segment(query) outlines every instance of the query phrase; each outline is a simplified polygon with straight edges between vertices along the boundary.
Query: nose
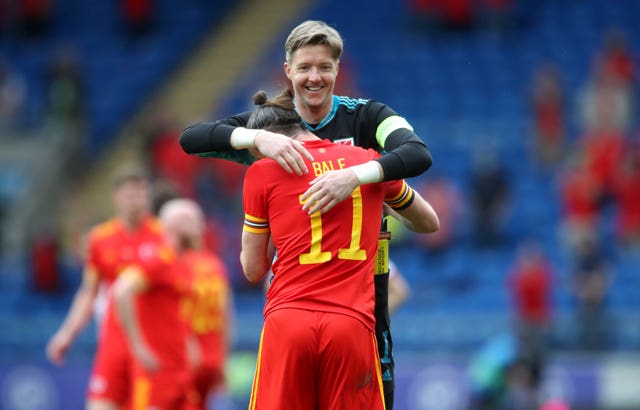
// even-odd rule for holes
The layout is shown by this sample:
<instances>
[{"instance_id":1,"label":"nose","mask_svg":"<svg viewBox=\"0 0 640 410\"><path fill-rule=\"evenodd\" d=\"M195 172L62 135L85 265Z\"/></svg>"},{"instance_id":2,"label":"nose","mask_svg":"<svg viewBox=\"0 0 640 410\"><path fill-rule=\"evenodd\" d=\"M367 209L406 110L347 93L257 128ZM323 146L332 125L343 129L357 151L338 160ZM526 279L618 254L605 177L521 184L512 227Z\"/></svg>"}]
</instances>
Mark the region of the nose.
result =
<instances>
[{"instance_id":1,"label":"nose","mask_svg":"<svg viewBox=\"0 0 640 410\"><path fill-rule=\"evenodd\" d=\"M312 81L319 81L321 78L319 72L319 70L315 67L314 67L310 70L309 75L309 80Z\"/></svg>"}]
</instances>

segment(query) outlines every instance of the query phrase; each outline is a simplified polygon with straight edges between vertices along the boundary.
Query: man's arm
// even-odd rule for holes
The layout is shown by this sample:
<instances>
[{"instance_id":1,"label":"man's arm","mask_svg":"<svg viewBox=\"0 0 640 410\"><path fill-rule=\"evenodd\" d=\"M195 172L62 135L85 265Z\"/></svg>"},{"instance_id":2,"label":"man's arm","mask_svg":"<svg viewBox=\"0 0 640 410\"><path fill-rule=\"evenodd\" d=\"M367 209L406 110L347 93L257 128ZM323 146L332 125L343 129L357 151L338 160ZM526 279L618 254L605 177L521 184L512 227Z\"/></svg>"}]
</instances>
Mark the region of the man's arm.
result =
<instances>
[{"instance_id":1,"label":"man's arm","mask_svg":"<svg viewBox=\"0 0 640 410\"><path fill-rule=\"evenodd\" d=\"M115 311L122 326L129 344L131 351L140 364L148 371L152 372L158 369L159 363L155 355L147 344L143 337L134 304L136 296L141 293L146 291L147 285L143 275L138 268L131 267L124 270L113 285L113 299Z\"/></svg>"},{"instance_id":2,"label":"man's arm","mask_svg":"<svg viewBox=\"0 0 640 410\"><path fill-rule=\"evenodd\" d=\"M251 164L255 157L249 153L253 149L257 149L261 155L275 160L289 173L294 172L299 175L308 173L302 155L313 161L313 158L306 149L303 144L284 135L261 130L244 128L251 113L247 112L210 123L198 123L185 128L180 137L180 143L185 153L207 157L216 157L226 159L245 164Z\"/></svg>"},{"instance_id":3,"label":"man's arm","mask_svg":"<svg viewBox=\"0 0 640 410\"><path fill-rule=\"evenodd\" d=\"M437 231L440 225L438 216L430 203L421 196L418 192L414 190L414 198L412 204L401 210L395 210L385 204L385 212L399 221L407 228L412 231L418 233L431 233Z\"/></svg>"},{"instance_id":4,"label":"man's arm","mask_svg":"<svg viewBox=\"0 0 640 410\"><path fill-rule=\"evenodd\" d=\"M96 273L91 269L85 268L82 282L75 295L71 306L63 322L58 330L52 337L48 343L46 349L47 356L52 363L61 365L69 349L77 336L87 325L91 321L93 313L93 308L98 290L99 284L99 279Z\"/></svg>"},{"instance_id":5,"label":"man's arm","mask_svg":"<svg viewBox=\"0 0 640 410\"><path fill-rule=\"evenodd\" d=\"M267 233L255 233L243 231L242 236L242 248L240 258L243 271L246 277L249 281L254 283L260 281L272 265L273 255L269 255L269 247L270 235Z\"/></svg>"},{"instance_id":6,"label":"man's arm","mask_svg":"<svg viewBox=\"0 0 640 410\"><path fill-rule=\"evenodd\" d=\"M376 134L376 138L385 151L384 155L375 160L381 165L383 172L381 181L386 181L404 179L417 176L428 170L432 164L432 157L426 145L404 118L397 116L391 116L383 121L378 127Z\"/></svg>"},{"instance_id":7,"label":"man's arm","mask_svg":"<svg viewBox=\"0 0 640 410\"><path fill-rule=\"evenodd\" d=\"M180 144L186 153L201 156L216 156L217 153L232 153L234 149L231 144L231 135L235 128L245 126L250 116L251 112L246 112L215 121L210 123L204 122L197 123L184 128L180 136Z\"/></svg>"}]
</instances>

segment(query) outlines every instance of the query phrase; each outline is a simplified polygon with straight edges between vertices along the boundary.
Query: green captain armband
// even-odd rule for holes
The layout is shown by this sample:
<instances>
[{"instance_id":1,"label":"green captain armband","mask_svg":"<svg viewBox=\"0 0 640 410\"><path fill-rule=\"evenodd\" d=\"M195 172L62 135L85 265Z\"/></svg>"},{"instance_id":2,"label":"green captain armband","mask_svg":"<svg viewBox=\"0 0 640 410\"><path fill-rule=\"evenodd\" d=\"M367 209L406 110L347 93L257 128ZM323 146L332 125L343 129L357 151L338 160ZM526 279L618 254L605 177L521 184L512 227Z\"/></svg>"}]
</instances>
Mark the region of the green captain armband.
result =
<instances>
[{"instance_id":1,"label":"green captain armband","mask_svg":"<svg viewBox=\"0 0 640 410\"><path fill-rule=\"evenodd\" d=\"M377 128L376 133L376 139L380 147L384 148L387 137L397 129L404 128L413 131L413 127L403 117L397 116L391 116L382 121Z\"/></svg>"}]
</instances>

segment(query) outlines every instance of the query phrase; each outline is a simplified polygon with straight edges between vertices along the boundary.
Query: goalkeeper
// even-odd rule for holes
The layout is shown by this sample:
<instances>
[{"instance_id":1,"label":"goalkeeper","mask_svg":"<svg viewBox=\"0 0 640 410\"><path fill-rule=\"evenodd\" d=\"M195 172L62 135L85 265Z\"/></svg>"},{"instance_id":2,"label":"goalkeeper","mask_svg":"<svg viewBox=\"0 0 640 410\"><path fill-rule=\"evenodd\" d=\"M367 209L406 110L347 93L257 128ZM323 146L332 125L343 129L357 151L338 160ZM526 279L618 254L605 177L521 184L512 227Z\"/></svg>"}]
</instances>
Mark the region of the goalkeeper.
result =
<instances>
[{"instance_id":1,"label":"goalkeeper","mask_svg":"<svg viewBox=\"0 0 640 410\"><path fill-rule=\"evenodd\" d=\"M396 180L420 175L430 167L432 162L429 150L407 121L387 105L373 100L357 99L333 95L343 48L342 39L337 31L322 21L305 21L292 30L286 41L284 69L293 89L296 110L309 130L319 137L339 143L374 149L385 154L381 157L353 167L323 173L309 183L309 189L302 195L303 209L311 213L317 211L326 212L350 195L356 187L367 183ZM209 123L198 123L184 129L179 140L185 152L196 155L223 158L248 164L254 159L250 151L275 160L286 170L291 173L303 174L309 172L302 158L313 159L302 143L280 134L245 127L251 113L247 112ZM391 409L393 401L393 368L384 373L389 377L384 382L387 409ZM388 345L387 355L391 358L391 340L388 330L377 334L380 350Z\"/></svg>"}]
</instances>

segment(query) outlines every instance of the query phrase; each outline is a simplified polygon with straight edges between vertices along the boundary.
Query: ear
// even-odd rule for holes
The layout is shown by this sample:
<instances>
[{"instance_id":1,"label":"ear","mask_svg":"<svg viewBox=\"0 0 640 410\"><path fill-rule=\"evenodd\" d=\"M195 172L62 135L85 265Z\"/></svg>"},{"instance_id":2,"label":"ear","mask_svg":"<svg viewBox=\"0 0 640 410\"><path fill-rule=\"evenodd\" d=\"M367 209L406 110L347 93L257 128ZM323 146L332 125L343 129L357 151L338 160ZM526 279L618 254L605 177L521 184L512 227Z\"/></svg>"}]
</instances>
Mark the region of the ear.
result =
<instances>
[{"instance_id":1,"label":"ear","mask_svg":"<svg viewBox=\"0 0 640 410\"><path fill-rule=\"evenodd\" d=\"M285 74L290 81L291 79L291 67L287 61L285 61L284 64L284 68Z\"/></svg>"}]
</instances>

